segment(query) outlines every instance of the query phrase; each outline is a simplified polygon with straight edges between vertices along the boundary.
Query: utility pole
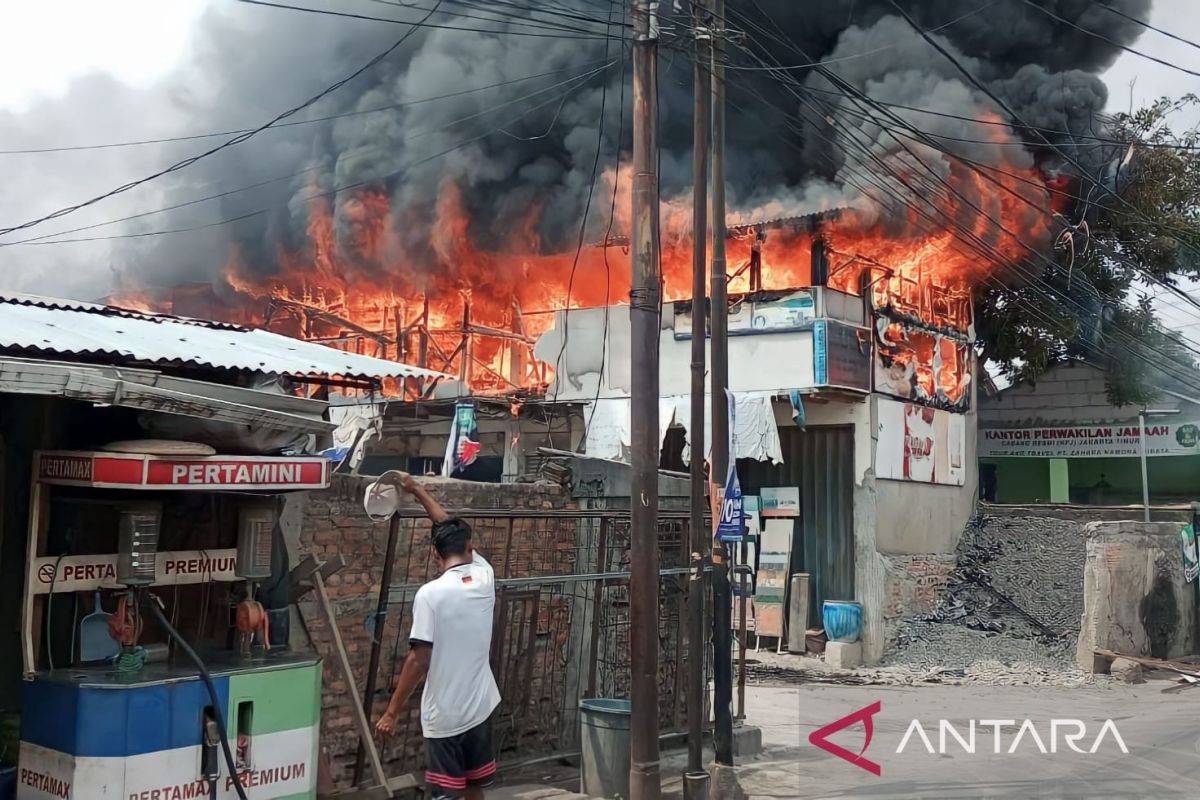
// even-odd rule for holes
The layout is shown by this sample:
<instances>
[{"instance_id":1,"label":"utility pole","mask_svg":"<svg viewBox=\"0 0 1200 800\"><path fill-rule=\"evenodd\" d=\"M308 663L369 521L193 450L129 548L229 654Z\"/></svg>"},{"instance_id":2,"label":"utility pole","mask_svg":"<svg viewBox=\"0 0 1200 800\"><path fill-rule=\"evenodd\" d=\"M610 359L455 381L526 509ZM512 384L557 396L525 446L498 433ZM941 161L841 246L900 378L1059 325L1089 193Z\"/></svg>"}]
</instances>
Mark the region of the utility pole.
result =
<instances>
[{"instance_id":1,"label":"utility pole","mask_svg":"<svg viewBox=\"0 0 1200 800\"><path fill-rule=\"evenodd\" d=\"M659 556L658 551L659 361L661 302L661 281L658 180L657 79L657 1L635 0L633 7L633 102L632 275L630 306L632 358L631 371L631 451L632 483L630 607L631 627L631 755L630 800L659 800L661 793L658 728L658 664Z\"/></svg>"},{"instance_id":2,"label":"utility pole","mask_svg":"<svg viewBox=\"0 0 1200 800\"><path fill-rule=\"evenodd\" d=\"M728 398L728 324L725 197L725 72L723 64L724 0L713 0L714 32L712 43L713 60L711 200L712 204L711 321L711 381L712 437L711 479L715 485L723 486L734 455L729 452ZM715 760L718 766L733 766L732 741L732 605L728 548L714 537L712 561L713 611L714 740Z\"/></svg>"},{"instance_id":3,"label":"utility pole","mask_svg":"<svg viewBox=\"0 0 1200 800\"><path fill-rule=\"evenodd\" d=\"M709 776L703 765L703 744L706 647L704 624L706 558L711 539L706 534L704 521L706 504L705 445L706 282L708 266L706 257L709 138L711 125L712 87L710 74L711 50L710 20L707 11L708 0L698 0L693 7L693 24L695 31L693 142L693 269L692 314L690 454L690 536L691 566L688 603L689 614L687 696L688 720L688 763L684 782L685 800L707 800Z\"/></svg>"}]
</instances>

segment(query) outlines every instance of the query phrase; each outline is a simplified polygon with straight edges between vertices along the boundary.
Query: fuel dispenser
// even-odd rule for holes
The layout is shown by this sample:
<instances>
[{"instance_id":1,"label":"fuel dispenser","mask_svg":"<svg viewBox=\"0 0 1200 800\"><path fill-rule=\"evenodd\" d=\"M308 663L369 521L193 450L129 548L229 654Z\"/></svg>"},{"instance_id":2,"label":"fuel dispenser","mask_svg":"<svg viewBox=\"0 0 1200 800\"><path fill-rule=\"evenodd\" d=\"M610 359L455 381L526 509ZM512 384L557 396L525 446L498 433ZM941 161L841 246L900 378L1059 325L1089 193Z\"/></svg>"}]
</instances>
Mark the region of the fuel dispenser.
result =
<instances>
[{"instance_id":1,"label":"fuel dispenser","mask_svg":"<svg viewBox=\"0 0 1200 800\"><path fill-rule=\"evenodd\" d=\"M270 617L259 598L287 576L273 570L280 493L328 486L331 466L326 459L216 456L176 457L103 452L44 452L34 456L22 632L24 682L17 792L18 800L237 798L272 800L315 797L322 665L315 654L272 644Z\"/></svg>"}]
</instances>

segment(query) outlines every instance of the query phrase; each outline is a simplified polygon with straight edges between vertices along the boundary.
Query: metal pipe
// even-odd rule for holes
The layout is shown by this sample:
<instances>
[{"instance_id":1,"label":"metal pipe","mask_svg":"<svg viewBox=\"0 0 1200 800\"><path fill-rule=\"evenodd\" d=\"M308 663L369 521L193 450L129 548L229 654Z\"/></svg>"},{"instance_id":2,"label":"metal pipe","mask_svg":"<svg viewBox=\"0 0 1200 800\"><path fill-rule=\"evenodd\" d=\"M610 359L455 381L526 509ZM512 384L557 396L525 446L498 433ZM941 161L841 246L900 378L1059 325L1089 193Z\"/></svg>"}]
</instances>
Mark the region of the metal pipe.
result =
<instances>
[{"instance_id":1,"label":"metal pipe","mask_svg":"<svg viewBox=\"0 0 1200 800\"><path fill-rule=\"evenodd\" d=\"M658 143L657 24L655 17L657 2L635 0L633 7L633 169L631 250L632 276L630 302L631 338L631 473L632 483L630 607L631 730L630 800L658 800L661 794L658 729L658 621L659 597L657 536L659 437L659 343L661 311L661 281L657 147Z\"/></svg>"},{"instance_id":2,"label":"metal pipe","mask_svg":"<svg viewBox=\"0 0 1200 800\"><path fill-rule=\"evenodd\" d=\"M699 800L688 791L696 786L690 775L703 775L703 744L705 676L704 613L705 599L704 570L709 543L705 528L706 479L704 470L705 450L706 295L707 271L707 194L711 97L711 80L709 69L711 58L711 35L708 29L707 0L701 0L694 5L693 17L696 34L694 70L693 145L693 266L691 376L691 415L689 428L690 464L690 561L692 568L689 580L688 609L689 618L687 691L688 759L684 785L686 800Z\"/></svg>"},{"instance_id":3,"label":"metal pipe","mask_svg":"<svg viewBox=\"0 0 1200 800\"><path fill-rule=\"evenodd\" d=\"M382 648L384 622L388 611L390 589L399 534L400 520L398 516L393 515L389 522L388 537L377 606L375 614L368 668L362 704L367 719L371 720ZM366 753L365 745L360 739L353 772L353 785L361 785L365 765Z\"/></svg>"},{"instance_id":4,"label":"metal pipe","mask_svg":"<svg viewBox=\"0 0 1200 800\"><path fill-rule=\"evenodd\" d=\"M737 719L745 720L746 667L747 659L748 592L749 556L748 543L744 538L739 547L738 592L739 601L738 615L739 613L737 695Z\"/></svg>"},{"instance_id":5,"label":"metal pipe","mask_svg":"<svg viewBox=\"0 0 1200 800\"><path fill-rule=\"evenodd\" d=\"M1149 497L1148 475L1146 445L1145 422L1145 414L1143 413L1138 416L1139 424L1139 451L1141 474L1143 503L1144 509L1144 522L1151 522L1151 517Z\"/></svg>"},{"instance_id":6,"label":"metal pipe","mask_svg":"<svg viewBox=\"0 0 1200 800\"><path fill-rule=\"evenodd\" d=\"M730 465L727 390L728 384L728 326L725 199L725 79L723 62L724 0L714 0L714 26L712 72L712 140L711 189L712 214L711 313L711 374L712 443L711 480L723 485ZM712 557L713 615L714 740L715 758L718 765L733 765L732 742L732 615L728 552L721 542L714 540Z\"/></svg>"}]
</instances>

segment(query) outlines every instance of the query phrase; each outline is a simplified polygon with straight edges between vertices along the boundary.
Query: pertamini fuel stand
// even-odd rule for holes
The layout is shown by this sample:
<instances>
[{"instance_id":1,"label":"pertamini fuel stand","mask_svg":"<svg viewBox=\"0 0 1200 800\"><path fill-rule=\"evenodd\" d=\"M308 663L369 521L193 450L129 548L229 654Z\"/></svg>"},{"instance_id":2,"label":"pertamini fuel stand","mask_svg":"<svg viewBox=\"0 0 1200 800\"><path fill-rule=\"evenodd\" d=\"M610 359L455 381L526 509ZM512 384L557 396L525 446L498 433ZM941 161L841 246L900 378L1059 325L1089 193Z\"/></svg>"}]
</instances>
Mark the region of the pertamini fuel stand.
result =
<instances>
[{"instance_id":1,"label":"pertamini fuel stand","mask_svg":"<svg viewBox=\"0 0 1200 800\"><path fill-rule=\"evenodd\" d=\"M24 683L17 793L19 800L235 798L266 800L315 797L321 679L319 658L271 644L269 619L284 623L287 616L267 612L257 598L274 597L287 577L275 553L280 492L326 488L330 477L330 462L321 458L204 456L172 457L102 452L43 452L34 461L22 627Z\"/></svg>"}]
</instances>

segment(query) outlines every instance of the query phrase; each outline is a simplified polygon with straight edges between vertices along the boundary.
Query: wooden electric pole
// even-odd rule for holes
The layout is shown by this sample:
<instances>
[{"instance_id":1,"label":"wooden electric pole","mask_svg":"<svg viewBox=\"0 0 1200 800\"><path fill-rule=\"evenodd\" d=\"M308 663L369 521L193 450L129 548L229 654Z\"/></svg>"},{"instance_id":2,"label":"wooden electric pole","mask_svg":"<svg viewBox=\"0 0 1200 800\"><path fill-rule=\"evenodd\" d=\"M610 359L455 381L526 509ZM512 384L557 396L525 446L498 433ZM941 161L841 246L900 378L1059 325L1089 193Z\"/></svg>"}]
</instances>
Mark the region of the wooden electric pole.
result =
<instances>
[{"instance_id":1,"label":"wooden electric pole","mask_svg":"<svg viewBox=\"0 0 1200 800\"><path fill-rule=\"evenodd\" d=\"M657 142L657 20L654 14L658 2L635 0L633 7L633 167L631 248L632 278L630 305L632 358L631 371L631 563L630 592L631 642L631 753L630 800L658 800L661 795L658 728L659 555L658 551L659 371L661 284Z\"/></svg>"},{"instance_id":2,"label":"wooden electric pole","mask_svg":"<svg viewBox=\"0 0 1200 800\"><path fill-rule=\"evenodd\" d=\"M713 11L714 21L712 81L712 131L711 200L712 204L711 321L711 373L712 445L711 478L715 485L724 486L735 455L729 452L728 366L728 324L725 198L725 74L723 63L724 0L714 0ZM733 763L732 722L732 603L728 548L714 537L712 561L713 610L714 746L716 764L730 767Z\"/></svg>"},{"instance_id":3,"label":"wooden electric pole","mask_svg":"<svg viewBox=\"0 0 1200 800\"><path fill-rule=\"evenodd\" d=\"M688 761L684 784L685 800L706 800L708 793L708 774L704 771L703 746L706 647L705 642L705 567L711 540L705 529L706 484L705 469L705 376L706 368L707 197L709 143L711 123L712 89L710 72L711 38L707 8L708 0L698 0L693 7L695 38L693 130L693 255L691 371L691 417L688 433L690 452L690 536L691 566L688 603L689 614L687 692L688 724Z\"/></svg>"}]
</instances>

